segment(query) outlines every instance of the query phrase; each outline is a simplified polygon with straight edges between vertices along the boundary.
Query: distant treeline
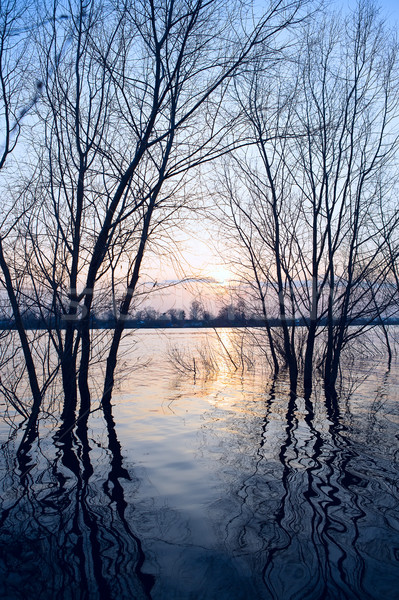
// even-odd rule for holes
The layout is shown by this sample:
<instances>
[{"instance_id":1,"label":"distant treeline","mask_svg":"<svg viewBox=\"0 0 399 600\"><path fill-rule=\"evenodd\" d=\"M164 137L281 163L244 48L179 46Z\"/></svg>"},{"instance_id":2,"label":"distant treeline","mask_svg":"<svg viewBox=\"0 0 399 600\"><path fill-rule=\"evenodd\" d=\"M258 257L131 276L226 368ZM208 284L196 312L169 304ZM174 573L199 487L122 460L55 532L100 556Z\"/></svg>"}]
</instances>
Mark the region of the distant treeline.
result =
<instances>
[{"instance_id":1,"label":"distant treeline","mask_svg":"<svg viewBox=\"0 0 399 600\"><path fill-rule=\"evenodd\" d=\"M206 319L197 320L189 319L171 319L166 316L153 319L137 319L133 318L125 320L125 329L150 329L173 328L204 328L227 327L265 327L264 319L259 318L238 318L217 317ZM23 321L25 328L29 330L44 330L65 329L67 325L66 321L48 321L38 318L30 318ZM116 318L110 318L104 319L92 317L90 324L91 329L114 329L116 325ZM377 325L381 324L380 321L371 322L366 318L355 318L357 319L348 320L347 325L352 326ZM310 323L309 319L303 318L298 319L288 319L284 322L289 326L303 326L308 327ZM17 328L13 319L4 319L0 321L0 330L13 330ZM269 319L269 327L282 327L282 322L279 318ZM384 325L399 325L399 318L388 318L384 320ZM81 323L78 318L74 323L74 329L80 330ZM328 326L328 319L323 319L320 325ZM338 320L333 324L338 324Z\"/></svg>"}]
</instances>

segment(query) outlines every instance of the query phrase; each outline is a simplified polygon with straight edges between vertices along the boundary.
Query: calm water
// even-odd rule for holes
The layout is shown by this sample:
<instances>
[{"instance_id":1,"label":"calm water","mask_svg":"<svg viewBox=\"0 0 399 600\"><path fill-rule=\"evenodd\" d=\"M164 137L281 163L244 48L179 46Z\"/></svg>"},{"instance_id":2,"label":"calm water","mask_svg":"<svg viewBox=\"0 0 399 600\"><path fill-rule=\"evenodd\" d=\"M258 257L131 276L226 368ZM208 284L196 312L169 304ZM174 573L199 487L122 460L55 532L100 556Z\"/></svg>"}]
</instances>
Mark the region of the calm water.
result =
<instances>
[{"instance_id":1,"label":"calm water","mask_svg":"<svg viewBox=\"0 0 399 600\"><path fill-rule=\"evenodd\" d=\"M399 591L399 364L393 364L389 373L381 356L352 362L344 373L344 386L337 405L328 404L317 386L311 401L290 397L288 383L283 375L272 382L259 359L245 349L232 331L220 331L221 344L211 332L175 330L166 332L142 331L125 344L121 379L113 397L113 417L105 418L100 409L91 414L85 433L61 432L55 407L42 417L38 437L23 468L14 456L22 432L16 431L8 441L9 426L1 425L0 598L78 599L123 598L244 600L251 599L398 599ZM101 377L100 367L94 377Z\"/></svg>"}]
</instances>

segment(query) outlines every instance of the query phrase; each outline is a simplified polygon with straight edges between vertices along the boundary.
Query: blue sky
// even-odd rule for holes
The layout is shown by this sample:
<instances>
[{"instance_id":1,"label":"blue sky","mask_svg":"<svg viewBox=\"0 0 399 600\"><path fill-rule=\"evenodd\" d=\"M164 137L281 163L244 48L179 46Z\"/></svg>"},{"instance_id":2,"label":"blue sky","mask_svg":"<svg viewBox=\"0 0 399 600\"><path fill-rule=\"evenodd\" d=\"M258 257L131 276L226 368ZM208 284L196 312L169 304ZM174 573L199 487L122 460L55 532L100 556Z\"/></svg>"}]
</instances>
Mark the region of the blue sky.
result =
<instances>
[{"instance_id":1,"label":"blue sky","mask_svg":"<svg viewBox=\"0 0 399 600\"><path fill-rule=\"evenodd\" d=\"M395 20L397 25L399 22L399 4L398 0L384 0L379 3L384 13L389 17L389 21L393 20L392 21L392 25Z\"/></svg>"},{"instance_id":2,"label":"blue sky","mask_svg":"<svg viewBox=\"0 0 399 600\"><path fill-rule=\"evenodd\" d=\"M382 11L381 16L385 17L389 25L399 25L399 0L377 0L376 5L381 7ZM355 6L356 2L352 0L334 0L332 3L345 8Z\"/></svg>"}]
</instances>

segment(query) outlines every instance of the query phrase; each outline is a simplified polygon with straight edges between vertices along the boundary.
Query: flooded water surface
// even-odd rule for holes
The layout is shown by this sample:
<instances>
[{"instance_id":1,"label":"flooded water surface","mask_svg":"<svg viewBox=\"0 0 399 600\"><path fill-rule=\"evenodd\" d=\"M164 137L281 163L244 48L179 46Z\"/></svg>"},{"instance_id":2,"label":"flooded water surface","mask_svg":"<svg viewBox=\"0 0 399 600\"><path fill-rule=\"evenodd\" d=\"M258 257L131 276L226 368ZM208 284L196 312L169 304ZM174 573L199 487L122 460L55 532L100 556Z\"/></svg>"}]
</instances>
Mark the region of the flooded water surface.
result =
<instances>
[{"instance_id":1,"label":"flooded water surface","mask_svg":"<svg viewBox=\"0 0 399 600\"><path fill-rule=\"evenodd\" d=\"M382 356L365 357L348 365L337 401L327 400L317 384L311 399L291 395L285 374L272 381L260 359L243 349L242 342L232 330L221 330L218 340L213 332L201 330L141 331L125 343L120 379L113 395L112 415L102 410L97 399L85 429L61 430L56 408L41 416L39 435L24 461L15 457L22 430L12 432L5 421L1 427L1 501L0 598L28 598L98 598L207 599L224 600L247 599L399 599L399 365L394 363L389 372Z\"/></svg>"}]
</instances>

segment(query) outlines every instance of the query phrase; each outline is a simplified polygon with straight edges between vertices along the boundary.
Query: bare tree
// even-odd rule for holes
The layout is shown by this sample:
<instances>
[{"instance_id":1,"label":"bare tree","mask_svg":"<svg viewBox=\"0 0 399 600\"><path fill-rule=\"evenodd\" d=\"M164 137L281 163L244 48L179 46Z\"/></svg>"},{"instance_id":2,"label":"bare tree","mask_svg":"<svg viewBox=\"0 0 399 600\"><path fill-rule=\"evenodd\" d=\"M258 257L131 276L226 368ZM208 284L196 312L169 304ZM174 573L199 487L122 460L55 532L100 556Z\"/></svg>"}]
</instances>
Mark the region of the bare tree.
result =
<instances>
[{"instance_id":1,"label":"bare tree","mask_svg":"<svg viewBox=\"0 0 399 600\"><path fill-rule=\"evenodd\" d=\"M0 111L1 126L0 172L3 182L12 168L10 163L21 133L21 124L27 111L37 101L37 90L32 90L29 85L31 48L24 13L24 7L14 0L7 0L2 3L0 15ZM8 186L3 183L3 211L0 224L0 266L3 276L0 284L7 294L18 333L33 399L33 403L29 413L27 432L33 432L41 406L42 394L34 362L31 345L24 327L20 302L20 276L15 277L6 258L5 246L24 215L16 210L16 202L12 195Z\"/></svg>"},{"instance_id":2,"label":"bare tree","mask_svg":"<svg viewBox=\"0 0 399 600\"><path fill-rule=\"evenodd\" d=\"M196 0L181 0L172 3L145 1L111 4L107 2L77 0L67 5L44 3L40 22L32 37L36 45L39 75L37 79L38 100L29 105L30 134L24 142L29 149L29 159L16 185L25 209L19 216L18 235L4 254L4 269L9 268L11 282L21 267L24 274L21 284L26 304L33 307L47 328L48 345L42 358L42 368L46 367L46 357L56 355L55 363L61 370L65 398L64 421L73 424L79 389L81 418L87 418L90 408L89 366L95 352L101 349L101 338L90 328L97 301L108 286L119 305L111 346L102 348L108 359L102 400L110 400L120 341L136 294L145 257L188 199L184 189L192 169L229 151L235 144L232 128L236 121L234 113L226 123L225 98L234 76L246 69L261 49L272 44L274 37L296 19L301 3L294 1L271 1L261 17L255 20L247 4ZM14 319L22 307L21 301L13 307Z\"/></svg>"},{"instance_id":3,"label":"bare tree","mask_svg":"<svg viewBox=\"0 0 399 600\"><path fill-rule=\"evenodd\" d=\"M323 306L318 307L327 285L328 291L327 307L328 337L323 369L327 387L334 387L338 372L341 353L346 341L348 325L364 313L372 321L374 317L364 310L371 299L364 296L364 281L371 278L377 288L386 275L382 252L381 223L377 220L376 209L385 190L381 185L398 144L391 125L398 111L398 95L395 83L397 75L397 48L395 42L390 40L371 3L360 3L356 11L343 25L344 43L339 57L336 41L339 23L333 23L320 29L313 39L304 72L305 110L298 114L308 135L305 147L300 147L301 180L296 176L295 180L302 192L305 206L311 206L313 240L311 276L312 286L309 333L305 359L304 389L311 388L312 361L316 326L319 316L323 316ZM316 52L319 59L315 66Z\"/></svg>"},{"instance_id":4,"label":"bare tree","mask_svg":"<svg viewBox=\"0 0 399 600\"><path fill-rule=\"evenodd\" d=\"M227 206L239 245L246 252L249 273L266 317L267 299L277 308L283 337L283 353L294 382L300 357L295 342L295 323L298 318L307 328L304 362L304 386L306 395L311 394L316 338L327 335L320 358L327 388L334 389L342 351L356 331L347 328L361 318L370 327L393 296L378 294L381 305L376 309L375 294L388 281L389 271L386 255L387 228L394 223L394 217L383 225L380 208L382 199L389 205L389 176L392 172L397 142L394 126L398 111L397 72L397 48L394 40L390 40L372 5L365 2L347 19L330 16L306 26L299 44L276 69L272 85L259 67L237 87L244 118L252 132L252 145L246 153L237 153L225 184ZM266 331L275 361L276 337L266 324ZM287 314L291 316L290 329L287 325Z\"/></svg>"}]
</instances>

